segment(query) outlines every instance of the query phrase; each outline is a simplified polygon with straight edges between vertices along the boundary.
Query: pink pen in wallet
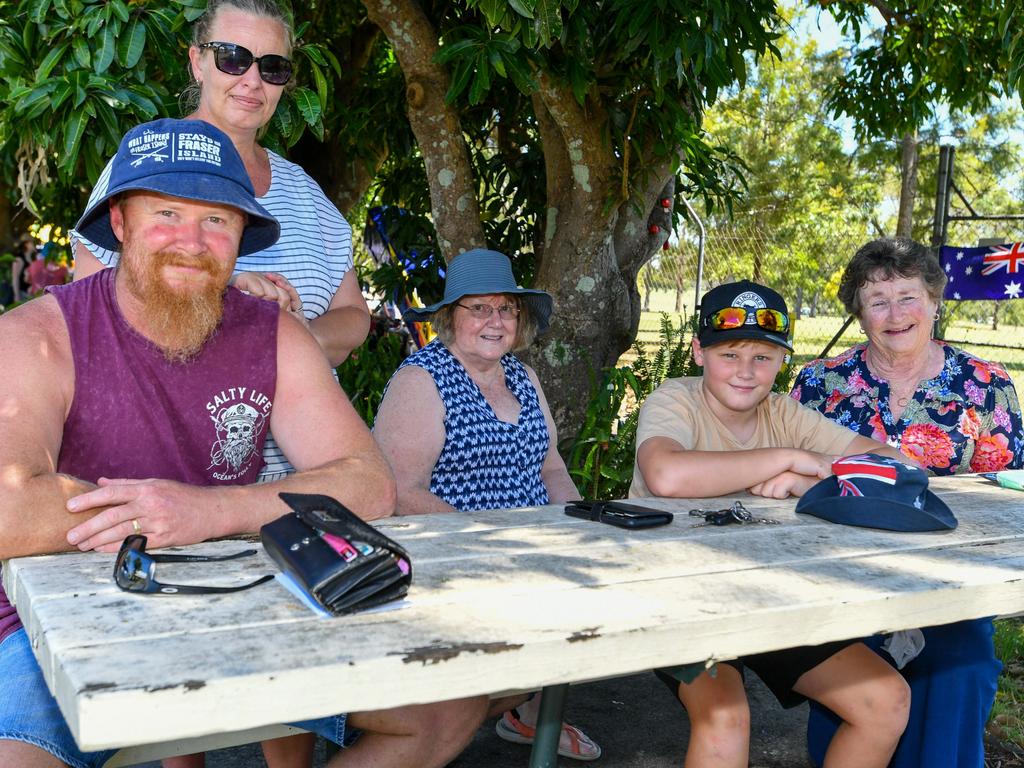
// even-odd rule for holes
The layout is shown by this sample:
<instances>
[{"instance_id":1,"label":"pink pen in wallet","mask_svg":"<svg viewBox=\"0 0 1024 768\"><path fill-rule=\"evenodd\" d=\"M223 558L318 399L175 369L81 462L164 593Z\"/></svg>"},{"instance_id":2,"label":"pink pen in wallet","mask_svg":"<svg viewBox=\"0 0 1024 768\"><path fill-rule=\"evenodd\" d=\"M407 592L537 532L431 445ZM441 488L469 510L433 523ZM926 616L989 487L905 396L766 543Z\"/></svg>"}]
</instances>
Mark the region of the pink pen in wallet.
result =
<instances>
[{"instance_id":1,"label":"pink pen in wallet","mask_svg":"<svg viewBox=\"0 0 1024 768\"><path fill-rule=\"evenodd\" d=\"M321 538L333 548L346 562L350 562L359 556L358 552L349 541L343 538L327 532L320 532Z\"/></svg>"}]
</instances>

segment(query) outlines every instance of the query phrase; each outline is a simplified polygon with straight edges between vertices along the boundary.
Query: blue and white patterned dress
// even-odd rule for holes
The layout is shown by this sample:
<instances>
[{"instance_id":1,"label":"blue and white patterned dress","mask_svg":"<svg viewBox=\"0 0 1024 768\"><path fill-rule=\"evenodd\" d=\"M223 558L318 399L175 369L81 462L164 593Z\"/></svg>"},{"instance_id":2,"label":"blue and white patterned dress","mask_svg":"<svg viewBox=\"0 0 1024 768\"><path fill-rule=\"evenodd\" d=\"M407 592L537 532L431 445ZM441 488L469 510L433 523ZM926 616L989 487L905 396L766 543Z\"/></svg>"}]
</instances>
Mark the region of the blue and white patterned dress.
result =
<instances>
[{"instance_id":1,"label":"blue and white patterned dress","mask_svg":"<svg viewBox=\"0 0 1024 768\"><path fill-rule=\"evenodd\" d=\"M239 257L234 272L276 272L282 274L295 288L301 298L306 319L310 321L326 312L345 275L352 267L351 227L335 206L330 202L316 182L299 166L267 149L271 170L271 184L265 195L257 198L258 202L281 223L281 236L277 242L266 249ZM261 482L280 479L294 470L270 435L264 446L264 468L259 478ZM72 230L73 239L80 242L105 266L115 266L119 260L119 254L92 243ZM100 175L89 199L87 209L107 192L112 160Z\"/></svg>"},{"instance_id":2,"label":"blue and white patterned dress","mask_svg":"<svg viewBox=\"0 0 1024 768\"><path fill-rule=\"evenodd\" d=\"M541 468L547 455L550 437L536 390L523 364L510 353L501 358L506 385L522 406L517 424L500 421L482 393L462 365L439 340L435 340L403 361L399 370L407 366L419 366L431 375L445 408L445 441L432 473L430 487L432 493L460 511L512 508L548 504L549 496L541 477Z\"/></svg>"}]
</instances>

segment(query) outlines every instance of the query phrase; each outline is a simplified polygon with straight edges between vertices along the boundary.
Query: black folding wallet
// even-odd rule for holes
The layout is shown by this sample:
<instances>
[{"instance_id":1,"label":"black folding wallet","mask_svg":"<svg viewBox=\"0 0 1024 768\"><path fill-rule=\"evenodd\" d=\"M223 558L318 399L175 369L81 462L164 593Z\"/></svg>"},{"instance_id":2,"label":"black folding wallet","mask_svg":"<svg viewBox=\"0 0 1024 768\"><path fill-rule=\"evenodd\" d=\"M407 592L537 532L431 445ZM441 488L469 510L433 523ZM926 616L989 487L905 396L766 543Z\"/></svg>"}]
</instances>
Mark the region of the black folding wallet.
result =
<instances>
[{"instance_id":1,"label":"black folding wallet","mask_svg":"<svg viewBox=\"0 0 1024 768\"><path fill-rule=\"evenodd\" d=\"M583 519L600 522L623 528L647 528L672 523L673 513L619 501L577 500L568 502L564 508L565 514Z\"/></svg>"},{"instance_id":2,"label":"black folding wallet","mask_svg":"<svg viewBox=\"0 0 1024 768\"><path fill-rule=\"evenodd\" d=\"M318 603L331 613L338 615L355 612L401 598L406 594L412 579L412 565L408 553L397 543L364 522L338 501L328 496L311 494L279 493L280 498L294 511L262 527L260 533L264 549L283 571L288 574Z\"/></svg>"}]
</instances>

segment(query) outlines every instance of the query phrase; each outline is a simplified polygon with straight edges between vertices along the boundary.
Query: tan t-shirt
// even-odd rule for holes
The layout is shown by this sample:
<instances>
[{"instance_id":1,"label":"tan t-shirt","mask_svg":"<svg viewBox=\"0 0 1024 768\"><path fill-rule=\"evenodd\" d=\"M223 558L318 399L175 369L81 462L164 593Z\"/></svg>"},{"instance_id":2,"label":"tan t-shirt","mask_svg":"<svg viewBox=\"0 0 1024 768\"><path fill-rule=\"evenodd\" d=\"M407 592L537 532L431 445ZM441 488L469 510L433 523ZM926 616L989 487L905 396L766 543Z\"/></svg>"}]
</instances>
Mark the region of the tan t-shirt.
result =
<instances>
[{"instance_id":1,"label":"tan t-shirt","mask_svg":"<svg viewBox=\"0 0 1024 768\"><path fill-rule=\"evenodd\" d=\"M637 449L651 437L666 437L676 441L685 449L707 451L733 451L775 447L780 448L795 448L829 454L842 455L857 435L786 395L771 392L757 407L757 421L753 436L743 443L715 416L706 400L700 377L666 379L645 401L640 410L636 439ZM630 498L652 496L643 479L636 463L629 493Z\"/></svg>"}]
</instances>

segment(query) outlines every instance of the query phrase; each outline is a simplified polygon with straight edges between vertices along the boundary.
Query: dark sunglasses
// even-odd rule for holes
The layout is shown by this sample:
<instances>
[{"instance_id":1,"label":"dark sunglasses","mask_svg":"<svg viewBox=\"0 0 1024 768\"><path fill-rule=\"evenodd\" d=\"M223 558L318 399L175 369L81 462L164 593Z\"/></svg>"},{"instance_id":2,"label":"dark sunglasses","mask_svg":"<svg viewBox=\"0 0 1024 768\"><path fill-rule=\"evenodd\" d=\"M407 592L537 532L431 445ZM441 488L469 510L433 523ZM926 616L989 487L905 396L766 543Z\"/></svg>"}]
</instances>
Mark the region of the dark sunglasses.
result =
<instances>
[{"instance_id":1,"label":"dark sunglasses","mask_svg":"<svg viewBox=\"0 0 1024 768\"><path fill-rule=\"evenodd\" d=\"M789 326L789 319L786 313L773 309L765 309L749 310L743 307L727 307L713 313L705 319L705 325L717 330L727 330L742 327L752 314L756 324L763 329L776 332L786 332Z\"/></svg>"},{"instance_id":2,"label":"dark sunglasses","mask_svg":"<svg viewBox=\"0 0 1024 768\"><path fill-rule=\"evenodd\" d=\"M257 554L255 549L244 550L230 555L214 556L167 554L150 554L145 551L147 537L143 535L129 535L123 542L116 558L114 570L114 580L120 589L131 592L173 594L198 594L227 593L245 590L266 582L274 578L274 574L269 574L247 584L232 587L169 584L158 582L155 578L156 562L217 562L237 559Z\"/></svg>"},{"instance_id":3,"label":"dark sunglasses","mask_svg":"<svg viewBox=\"0 0 1024 768\"><path fill-rule=\"evenodd\" d=\"M246 48L236 44L223 42L207 42L198 46L200 50L213 49L215 64L219 71L238 77L246 73L255 61L262 80L270 84L284 86L292 76L292 61L284 56L273 54L256 57Z\"/></svg>"}]
</instances>

